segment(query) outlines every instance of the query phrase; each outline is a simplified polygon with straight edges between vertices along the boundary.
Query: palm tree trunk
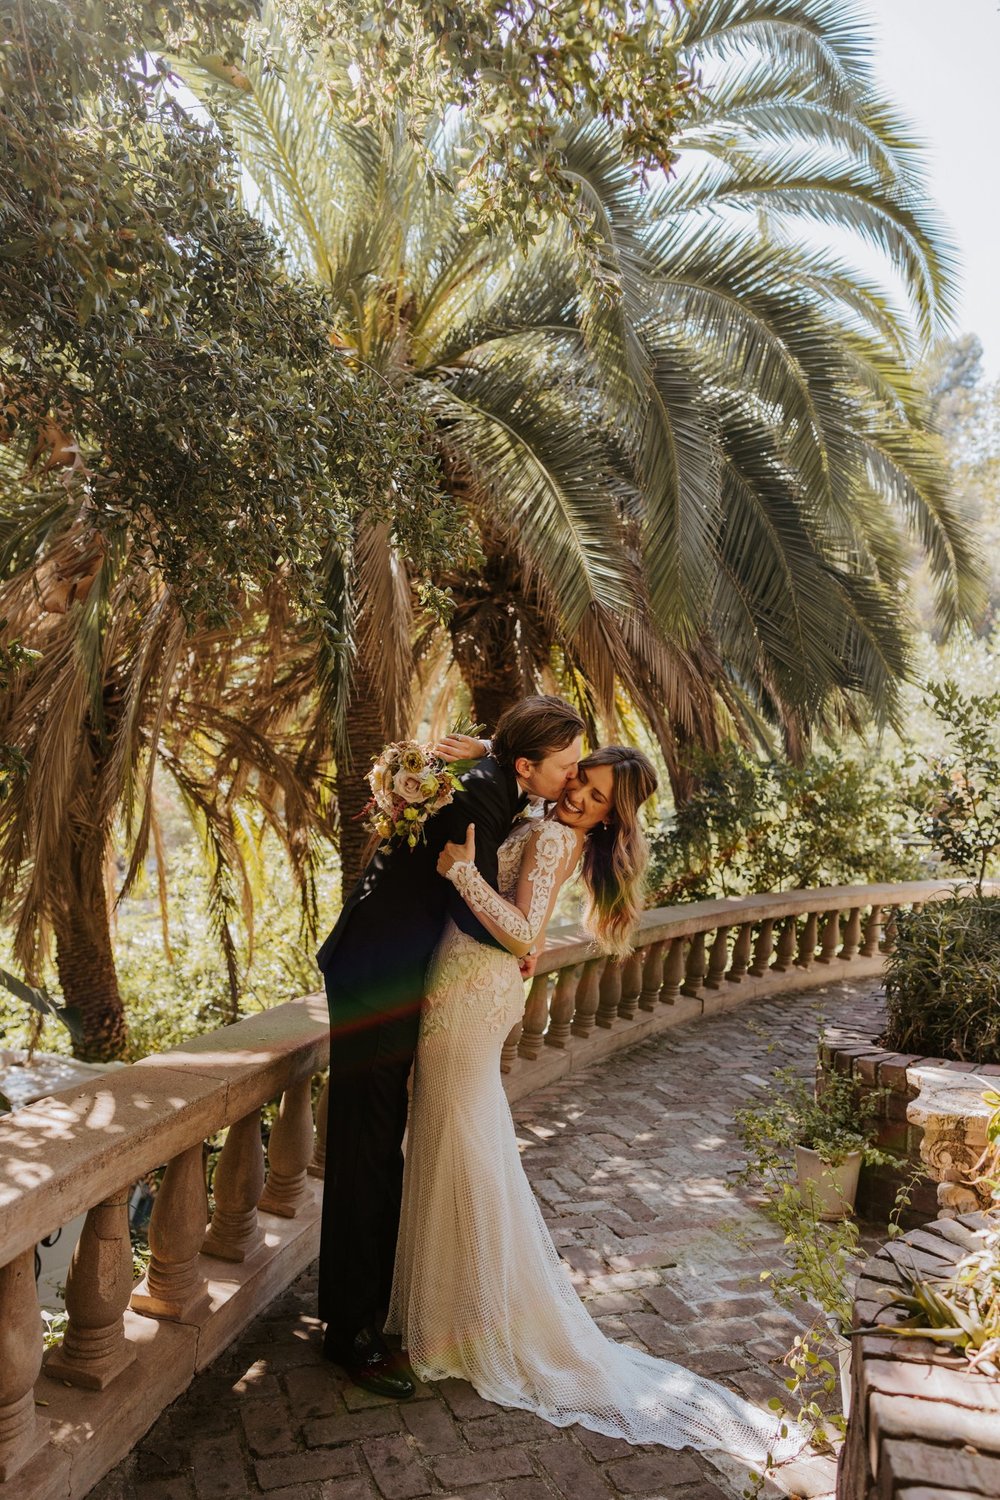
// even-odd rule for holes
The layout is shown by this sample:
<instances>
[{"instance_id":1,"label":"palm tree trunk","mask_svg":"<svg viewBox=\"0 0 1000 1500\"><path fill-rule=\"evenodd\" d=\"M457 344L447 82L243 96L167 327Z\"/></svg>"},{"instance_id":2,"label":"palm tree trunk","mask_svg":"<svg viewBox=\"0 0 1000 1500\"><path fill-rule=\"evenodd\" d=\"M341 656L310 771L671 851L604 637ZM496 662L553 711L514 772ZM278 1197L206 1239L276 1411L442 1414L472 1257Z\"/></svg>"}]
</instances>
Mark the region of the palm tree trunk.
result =
<instances>
[{"instance_id":1,"label":"palm tree trunk","mask_svg":"<svg viewBox=\"0 0 1000 1500\"><path fill-rule=\"evenodd\" d=\"M337 768L337 792L340 828L339 846L341 863L342 897L346 897L362 872L370 844L370 835L360 816L371 796L366 776L372 762L388 741L383 702L371 665L360 652L355 666L347 716L347 739L350 762Z\"/></svg>"},{"instance_id":2,"label":"palm tree trunk","mask_svg":"<svg viewBox=\"0 0 1000 1500\"><path fill-rule=\"evenodd\" d=\"M71 857L71 871L64 898L52 916L56 943L56 964L65 1005L79 1012L80 1036L74 1038L74 1055L86 1061L103 1062L123 1057L127 1042L127 1028L117 978L101 860L95 850L76 850Z\"/></svg>"},{"instance_id":3,"label":"palm tree trunk","mask_svg":"<svg viewBox=\"0 0 1000 1500\"><path fill-rule=\"evenodd\" d=\"M531 686L525 686L520 674L509 670L493 673L485 672L481 675L463 674L472 699L473 715L476 722L486 726L486 732L491 734L503 713L533 690Z\"/></svg>"},{"instance_id":4,"label":"palm tree trunk","mask_svg":"<svg viewBox=\"0 0 1000 1500\"><path fill-rule=\"evenodd\" d=\"M516 613L495 608L488 610L455 611L451 628L453 655L471 697L473 716L491 734L503 712L536 689L525 660L526 655L518 639L518 619Z\"/></svg>"}]
</instances>

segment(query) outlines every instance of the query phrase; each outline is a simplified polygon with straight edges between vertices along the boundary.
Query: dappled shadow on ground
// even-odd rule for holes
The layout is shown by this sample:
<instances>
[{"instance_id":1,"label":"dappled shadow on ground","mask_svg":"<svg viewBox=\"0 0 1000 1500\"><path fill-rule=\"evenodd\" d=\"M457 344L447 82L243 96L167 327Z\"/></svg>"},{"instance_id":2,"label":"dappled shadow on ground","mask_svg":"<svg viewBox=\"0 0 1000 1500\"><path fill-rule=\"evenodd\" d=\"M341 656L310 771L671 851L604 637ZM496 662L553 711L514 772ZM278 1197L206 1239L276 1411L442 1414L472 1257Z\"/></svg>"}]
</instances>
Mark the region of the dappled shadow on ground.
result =
<instances>
[{"instance_id":1,"label":"dappled shadow on ground","mask_svg":"<svg viewBox=\"0 0 1000 1500\"><path fill-rule=\"evenodd\" d=\"M758 1272L779 1244L771 1226L733 1189L728 1175L739 1161L731 1116L778 1065L812 1071L819 1017L843 1025L874 1015L873 987L837 985L782 999L765 1000L667 1032L519 1102L513 1109L524 1163L573 1280L606 1333L729 1384L760 1405L782 1390L781 1358L795 1332L796 1323L762 1293ZM467 1495L475 1500L602 1500L653 1496L671 1500L723 1500L743 1493L746 1467L728 1458L629 1445L575 1428L556 1430L535 1417L490 1406L461 1381L423 1387L413 1402L395 1405L354 1389L321 1356L321 1327L315 1317L315 1274L309 1270L158 1420L133 1453L92 1492L91 1500L217 1500L266 1494L274 1500L398 1500ZM776 1492L827 1495L833 1490L833 1460L815 1456L780 1472ZM752 1252L740 1247L741 1230L753 1240Z\"/></svg>"}]
</instances>

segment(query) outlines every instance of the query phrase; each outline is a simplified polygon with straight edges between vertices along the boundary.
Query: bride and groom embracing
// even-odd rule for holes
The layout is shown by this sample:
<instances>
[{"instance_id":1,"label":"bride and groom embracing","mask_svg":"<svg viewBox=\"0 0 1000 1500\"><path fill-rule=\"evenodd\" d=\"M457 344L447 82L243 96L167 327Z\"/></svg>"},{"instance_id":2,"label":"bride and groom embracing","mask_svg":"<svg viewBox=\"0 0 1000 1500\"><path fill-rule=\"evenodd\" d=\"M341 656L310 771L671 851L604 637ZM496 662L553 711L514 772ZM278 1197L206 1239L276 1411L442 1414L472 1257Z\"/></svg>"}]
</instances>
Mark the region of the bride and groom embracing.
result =
<instances>
[{"instance_id":1,"label":"bride and groom embracing","mask_svg":"<svg viewBox=\"0 0 1000 1500\"><path fill-rule=\"evenodd\" d=\"M797 1450L803 1438L722 1386L602 1335L566 1275L524 1172L499 1070L500 1048L523 1010L524 988L560 888L579 866L586 893L586 923L600 951L622 954L638 914L646 850L637 815L658 784L649 759L631 746L607 746L581 759L584 724L576 711L557 697L529 697L503 714L490 746L453 736L441 743L442 755L480 754L452 802L428 819L425 842L374 855L316 958L325 978L331 1018L330 1086L318 1308L326 1327L324 1353L365 1389L401 1400L414 1394L414 1380L467 1379L484 1399L635 1442L724 1450L757 1465ZM401 1335L402 1351L391 1349L384 1335Z\"/></svg>"}]
</instances>

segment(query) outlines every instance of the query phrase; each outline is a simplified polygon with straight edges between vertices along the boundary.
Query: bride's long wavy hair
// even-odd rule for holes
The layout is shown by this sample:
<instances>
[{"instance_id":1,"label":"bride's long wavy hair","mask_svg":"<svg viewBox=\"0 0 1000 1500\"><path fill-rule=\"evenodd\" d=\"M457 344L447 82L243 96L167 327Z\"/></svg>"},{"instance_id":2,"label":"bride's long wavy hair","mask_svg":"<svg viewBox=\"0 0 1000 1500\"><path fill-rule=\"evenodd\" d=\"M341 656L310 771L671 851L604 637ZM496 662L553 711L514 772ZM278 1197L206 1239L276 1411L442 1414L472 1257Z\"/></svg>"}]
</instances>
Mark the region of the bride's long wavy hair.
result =
<instances>
[{"instance_id":1,"label":"bride's long wavy hair","mask_svg":"<svg viewBox=\"0 0 1000 1500\"><path fill-rule=\"evenodd\" d=\"M587 892L584 924L602 950L619 957L632 951L631 935L642 906L643 879L648 863L648 846L638 819L641 806L657 791L658 779L654 767L642 752L630 746L612 745L599 749L579 762L582 771L601 766L610 766L614 774L614 804L607 823L599 823L586 834L583 857L582 875Z\"/></svg>"}]
</instances>

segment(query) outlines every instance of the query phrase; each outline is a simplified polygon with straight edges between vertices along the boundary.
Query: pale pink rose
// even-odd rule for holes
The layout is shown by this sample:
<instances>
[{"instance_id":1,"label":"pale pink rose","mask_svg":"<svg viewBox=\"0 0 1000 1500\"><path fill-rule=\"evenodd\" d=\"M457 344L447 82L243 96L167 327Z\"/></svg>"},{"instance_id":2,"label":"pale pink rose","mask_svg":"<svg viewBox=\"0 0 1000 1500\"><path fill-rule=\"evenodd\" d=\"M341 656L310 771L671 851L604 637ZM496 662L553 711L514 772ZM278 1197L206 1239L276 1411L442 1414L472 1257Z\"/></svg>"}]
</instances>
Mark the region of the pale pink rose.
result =
<instances>
[{"instance_id":1,"label":"pale pink rose","mask_svg":"<svg viewBox=\"0 0 1000 1500\"><path fill-rule=\"evenodd\" d=\"M409 804L418 803L424 800L424 794L422 786L423 778L421 774L400 770L393 779L393 787L396 794Z\"/></svg>"}]
</instances>

